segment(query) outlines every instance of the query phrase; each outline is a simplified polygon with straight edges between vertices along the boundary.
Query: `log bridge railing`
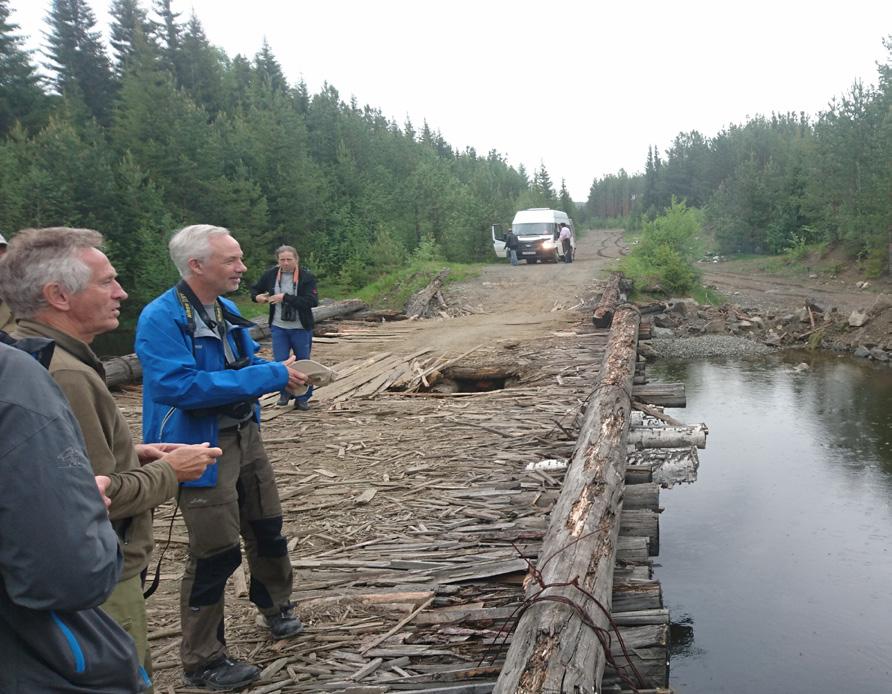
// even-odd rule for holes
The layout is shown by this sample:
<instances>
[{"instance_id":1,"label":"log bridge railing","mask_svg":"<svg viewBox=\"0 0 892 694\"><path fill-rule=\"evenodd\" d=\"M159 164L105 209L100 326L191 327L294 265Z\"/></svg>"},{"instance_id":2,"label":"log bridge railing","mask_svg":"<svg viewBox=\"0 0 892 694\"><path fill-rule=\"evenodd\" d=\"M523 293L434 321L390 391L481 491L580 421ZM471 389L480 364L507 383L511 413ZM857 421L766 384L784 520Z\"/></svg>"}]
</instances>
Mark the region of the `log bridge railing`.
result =
<instances>
[{"instance_id":1,"label":"log bridge railing","mask_svg":"<svg viewBox=\"0 0 892 694\"><path fill-rule=\"evenodd\" d=\"M623 305L613 313L612 327L598 382L588 405L575 451L550 518L539 561L527 580L526 607L517 624L495 692L505 694L525 692L598 692L609 652L605 636L611 627L609 616L623 496L630 417L640 315L635 306Z\"/></svg>"},{"instance_id":2,"label":"log bridge railing","mask_svg":"<svg viewBox=\"0 0 892 694\"><path fill-rule=\"evenodd\" d=\"M638 357L640 313L633 305L621 304L620 275L612 276L592 317L596 327L610 327L609 339L596 386L587 406L576 446L558 498L553 507L539 557L525 579L525 599L502 670L493 690L498 694L619 691L666 692L669 614L663 607L659 583L651 579L649 557L659 551L659 485L653 483L653 470L647 465L628 465L630 450L645 448L687 447L693 457L705 445L706 427L684 427L651 405L685 406L684 385L647 386ZM642 416L658 417L668 428L640 428ZM636 412L636 427L630 437L633 405L645 413Z\"/></svg>"}]
</instances>

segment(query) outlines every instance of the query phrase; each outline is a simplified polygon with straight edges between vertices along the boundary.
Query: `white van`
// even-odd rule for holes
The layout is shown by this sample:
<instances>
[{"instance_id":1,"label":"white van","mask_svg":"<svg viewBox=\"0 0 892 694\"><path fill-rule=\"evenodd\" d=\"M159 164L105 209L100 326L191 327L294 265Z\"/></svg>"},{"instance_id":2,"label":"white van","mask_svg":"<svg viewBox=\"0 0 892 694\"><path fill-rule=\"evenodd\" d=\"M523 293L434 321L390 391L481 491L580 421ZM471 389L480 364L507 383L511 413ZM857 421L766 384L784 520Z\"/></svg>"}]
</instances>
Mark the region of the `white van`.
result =
<instances>
[{"instance_id":1,"label":"white van","mask_svg":"<svg viewBox=\"0 0 892 694\"><path fill-rule=\"evenodd\" d=\"M511 228L519 240L517 255L519 260L525 260L531 264L539 262L556 262L563 259L563 250L558 238L561 223L567 223L571 232L571 258L575 256L575 229L572 219L563 211L544 208L535 208L519 211L515 215ZM503 232L500 225L492 225L493 248L497 256L505 258L507 254Z\"/></svg>"}]
</instances>

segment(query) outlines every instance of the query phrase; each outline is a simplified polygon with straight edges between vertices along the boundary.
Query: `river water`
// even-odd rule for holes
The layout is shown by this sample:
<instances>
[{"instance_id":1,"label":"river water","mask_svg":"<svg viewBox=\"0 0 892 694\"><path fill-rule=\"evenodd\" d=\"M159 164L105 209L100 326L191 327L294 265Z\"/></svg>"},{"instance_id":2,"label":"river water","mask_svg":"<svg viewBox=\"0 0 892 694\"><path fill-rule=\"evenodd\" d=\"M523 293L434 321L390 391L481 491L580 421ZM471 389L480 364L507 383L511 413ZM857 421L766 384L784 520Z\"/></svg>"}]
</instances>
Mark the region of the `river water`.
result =
<instances>
[{"instance_id":1,"label":"river water","mask_svg":"<svg viewBox=\"0 0 892 694\"><path fill-rule=\"evenodd\" d=\"M688 407L668 412L688 423L706 422L710 432L696 483L661 491L661 551L656 570L672 620L670 685L679 693L749 692L788 694L892 692L892 368L828 356L798 354L748 361L665 363L649 367L653 380L685 382ZM797 373L792 367L806 359L812 368Z\"/></svg>"}]
</instances>

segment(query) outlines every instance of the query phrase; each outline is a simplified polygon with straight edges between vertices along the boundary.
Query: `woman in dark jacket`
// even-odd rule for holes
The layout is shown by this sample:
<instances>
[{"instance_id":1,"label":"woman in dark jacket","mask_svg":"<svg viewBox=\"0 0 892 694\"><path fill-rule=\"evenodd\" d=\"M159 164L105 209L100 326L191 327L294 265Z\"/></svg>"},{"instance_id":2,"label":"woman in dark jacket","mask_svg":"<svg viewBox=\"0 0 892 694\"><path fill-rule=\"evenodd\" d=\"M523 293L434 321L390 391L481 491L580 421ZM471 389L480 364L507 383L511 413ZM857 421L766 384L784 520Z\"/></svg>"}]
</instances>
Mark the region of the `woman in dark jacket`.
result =
<instances>
[{"instance_id":1,"label":"woman in dark jacket","mask_svg":"<svg viewBox=\"0 0 892 694\"><path fill-rule=\"evenodd\" d=\"M299 267L299 256L295 248L283 244L276 251L277 265L267 270L251 288L252 301L270 304L269 317L274 358L277 362L286 360L292 351L298 360L310 358L314 322L312 308L319 305L315 277L305 268ZM295 409L307 411L313 390L311 385L307 392L295 400ZM287 392L281 391L277 405L283 407L287 405L291 397Z\"/></svg>"}]
</instances>

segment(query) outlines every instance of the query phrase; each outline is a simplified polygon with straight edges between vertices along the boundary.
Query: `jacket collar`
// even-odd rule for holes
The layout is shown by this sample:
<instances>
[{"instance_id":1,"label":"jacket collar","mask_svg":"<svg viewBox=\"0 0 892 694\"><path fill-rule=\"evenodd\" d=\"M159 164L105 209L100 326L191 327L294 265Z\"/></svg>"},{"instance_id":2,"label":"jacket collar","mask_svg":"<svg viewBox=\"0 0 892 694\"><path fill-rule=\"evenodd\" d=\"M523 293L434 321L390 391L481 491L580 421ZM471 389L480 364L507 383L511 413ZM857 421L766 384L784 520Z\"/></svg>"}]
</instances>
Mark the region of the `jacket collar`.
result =
<instances>
[{"instance_id":1,"label":"jacket collar","mask_svg":"<svg viewBox=\"0 0 892 694\"><path fill-rule=\"evenodd\" d=\"M48 338L54 341L58 347L64 350L86 365L93 369L105 380L105 372L102 363L90 347L82 341L68 334L43 323L29 319L19 319L16 333L21 336L40 337Z\"/></svg>"}]
</instances>

